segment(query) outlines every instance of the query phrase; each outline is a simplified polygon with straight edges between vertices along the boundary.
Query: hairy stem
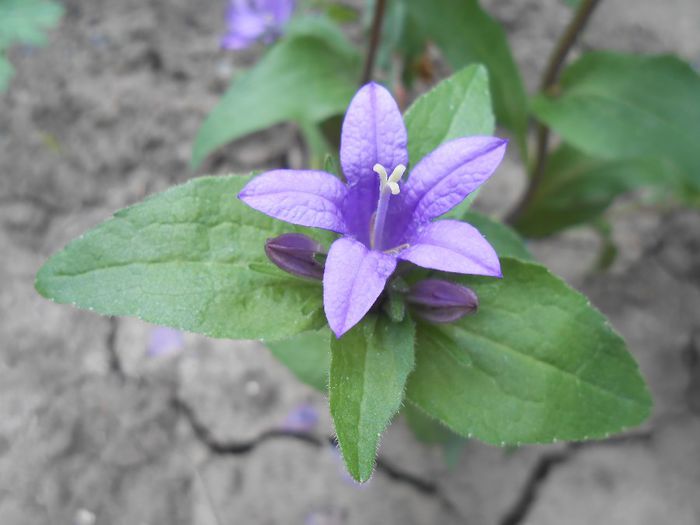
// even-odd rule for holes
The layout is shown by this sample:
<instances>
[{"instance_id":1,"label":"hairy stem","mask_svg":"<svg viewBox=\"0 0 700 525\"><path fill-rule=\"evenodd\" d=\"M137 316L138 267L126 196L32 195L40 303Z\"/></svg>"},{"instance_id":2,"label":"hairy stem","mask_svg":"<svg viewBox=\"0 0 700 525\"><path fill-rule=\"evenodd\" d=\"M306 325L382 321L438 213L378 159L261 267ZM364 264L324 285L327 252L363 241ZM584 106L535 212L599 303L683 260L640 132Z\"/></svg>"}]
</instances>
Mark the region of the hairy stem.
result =
<instances>
[{"instance_id":1,"label":"hairy stem","mask_svg":"<svg viewBox=\"0 0 700 525\"><path fill-rule=\"evenodd\" d=\"M379 46L384 15L385 13L387 0L376 0L372 22L369 45L367 51L360 85L364 85L372 79L373 70L375 61Z\"/></svg>"},{"instance_id":2,"label":"hairy stem","mask_svg":"<svg viewBox=\"0 0 700 525\"><path fill-rule=\"evenodd\" d=\"M540 89L545 93L551 92L557 85L560 75L569 53L589 21L591 16L601 0L583 0L573 18L557 43L549 59L541 80ZM531 202L542 180L548 158L550 131L546 125L541 122L537 124L535 158L528 186L521 200L508 217L506 221L510 224L515 223Z\"/></svg>"}]
</instances>

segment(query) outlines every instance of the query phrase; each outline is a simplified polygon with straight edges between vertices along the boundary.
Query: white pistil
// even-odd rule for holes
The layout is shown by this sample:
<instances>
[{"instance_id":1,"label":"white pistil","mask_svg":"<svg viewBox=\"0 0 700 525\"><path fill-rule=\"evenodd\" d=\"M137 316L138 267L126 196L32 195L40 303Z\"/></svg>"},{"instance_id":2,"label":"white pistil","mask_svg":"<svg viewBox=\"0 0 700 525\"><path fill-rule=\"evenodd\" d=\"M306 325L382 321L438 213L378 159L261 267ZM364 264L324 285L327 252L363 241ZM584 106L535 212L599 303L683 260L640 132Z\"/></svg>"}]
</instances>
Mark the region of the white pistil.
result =
<instances>
[{"instance_id":1,"label":"white pistil","mask_svg":"<svg viewBox=\"0 0 700 525\"><path fill-rule=\"evenodd\" d=\"M400 164L395 167L389 176L383 165L376 163L372 169L379 175L380 183L380 189L377 210L375 214L374 224L370 226L370 244L372 248L381 249L383 240L382 237L388 209L389 194L396 195L400 193L400 188L398 183L403 175L406 169L404 165Z\"/></svg>"},{"instance_id":2,"label":"white pistil","mask_svg":"<svg viewBox=\"0 0 700 525\"><path fill-rule=\"evenodd\" d=\"M372 169L380 176L380 192L382 192L388 187L391 192L391 194L396 195L400 193L400 189L398 182L402 177L406 170L406 166L400 164L394 168L394 169L389 177L386 170L383 165L376 163Z\"/></svg>"}]
</instances>

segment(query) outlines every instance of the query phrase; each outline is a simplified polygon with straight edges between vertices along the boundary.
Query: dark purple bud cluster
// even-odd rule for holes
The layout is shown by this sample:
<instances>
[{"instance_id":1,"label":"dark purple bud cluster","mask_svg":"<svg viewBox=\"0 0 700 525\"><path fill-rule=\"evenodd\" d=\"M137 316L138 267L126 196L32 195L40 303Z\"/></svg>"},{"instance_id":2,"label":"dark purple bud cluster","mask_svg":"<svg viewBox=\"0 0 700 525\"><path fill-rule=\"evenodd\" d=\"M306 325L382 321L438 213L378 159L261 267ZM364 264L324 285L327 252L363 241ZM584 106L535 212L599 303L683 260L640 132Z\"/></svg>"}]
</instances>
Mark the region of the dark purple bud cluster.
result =
<instances>
[{"instance_id":1,"label":"dark purple bud cluster","mask_svg":"<svg viewBox=\"0 0 700 525\"><path fill-rule=\"evenodd\" d=\"M467 287L439 279L427 279L418 282L412 287L406 297L406 301L411 307L411 311L417 316L432 323L449 323L457 320L466 315L477 312L479 304L478 297L474 291Z\"/></svg>"},{"instance_id":2,"label":"dark purple bud cluster","mask_svg":"<svg viewBox=\"0 0 700 525\"><path fill-rule=\"evenodd\" d=\"M265 251L269 259L278 267L284 271L300 277L322 280L325 267L316 259L317 254L325 253L321 244L303 234L293 233L287 233L274 238L268 239L265 245Z\"/></svg>"}]
</instances>

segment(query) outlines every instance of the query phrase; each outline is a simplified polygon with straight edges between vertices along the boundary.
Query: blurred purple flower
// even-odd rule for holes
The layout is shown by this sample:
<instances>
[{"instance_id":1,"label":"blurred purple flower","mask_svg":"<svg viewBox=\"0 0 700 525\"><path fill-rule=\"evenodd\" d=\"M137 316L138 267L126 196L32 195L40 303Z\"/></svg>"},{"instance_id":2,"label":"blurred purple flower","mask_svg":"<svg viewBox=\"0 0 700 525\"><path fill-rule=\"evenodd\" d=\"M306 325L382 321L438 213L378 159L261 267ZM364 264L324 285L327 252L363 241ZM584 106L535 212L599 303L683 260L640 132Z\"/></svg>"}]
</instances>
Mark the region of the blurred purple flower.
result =
<instances>
[{"instance_id":1,"label":"blurred purple flower","mask_svg":"<svg viewBox=\"0 0 700 525\"><path fill-rule=\"evenodd\" d=\"M378 84L370 83L361 88L350 103L342 126L340 160L347 184L328 172L307 170L275 170L264 173L250 181L238 196L253 208L275 218L298 225L327 229L343 235L330 246L323 277L324 309L331 329L339 338L362 319L379 297L400 260L409 261L421 267L448 272L501 277L501 268L496 252L481 234L469 224L454 220L434 220L456 206L491 176L503 158L508 141L495 137L482 136L458 138L442 144L414 166L407 182L400 182L408 164L407 133L400 111L390 93Z\"/></svg>"},{"instance_id":2,"label":"blurred purple flower","mask_svg":"<svg viewBox=\"0 0 700 525\"><path fill-rule=\"evenodd\" d=\"M227 32L222 39L221 44L224 49L235 50L240 50L250 46L260 39L266 43L270 43L281 35L284 27L291 17L295 4L295 0L229 0L226 17L227 27Z\"/></svg>"},{"instance_id":3,"label":"blurred purple flower","mask_svg":"<svg viewBox=\"0 0 700 525\"><path fill-rule=\"evenodd\" d=\"M175 329L164 327L155 327L151 330L147 350L147 356L153 358L168 355L180 351L183 347L184 342L182 332Z\"/></svg>"},{"instance_id":4,"label":"blurred purple flower","mask_svg":"<svg viewBox=\"0 0 700 525\"><path fill-rule=\"evenodd\" d=\"M303 404L290 411L282 424L282 429L289 432L308 432L313 430L317 425L319 418L318 413L314 407L308 404Z\"/></svg>"},{"instance_id":5,"label":"blurred purple flower","mask_svg":"<svg viewBox=\"0 0 700 525\"><path fill-rule=\"evenodd\" d=\"M347 519L344 519L342 510L338 509L327 509L329 510L316 511L307 515L304 521L305 525L341 525L345 523Z\"/></svg>"}]
</instances>

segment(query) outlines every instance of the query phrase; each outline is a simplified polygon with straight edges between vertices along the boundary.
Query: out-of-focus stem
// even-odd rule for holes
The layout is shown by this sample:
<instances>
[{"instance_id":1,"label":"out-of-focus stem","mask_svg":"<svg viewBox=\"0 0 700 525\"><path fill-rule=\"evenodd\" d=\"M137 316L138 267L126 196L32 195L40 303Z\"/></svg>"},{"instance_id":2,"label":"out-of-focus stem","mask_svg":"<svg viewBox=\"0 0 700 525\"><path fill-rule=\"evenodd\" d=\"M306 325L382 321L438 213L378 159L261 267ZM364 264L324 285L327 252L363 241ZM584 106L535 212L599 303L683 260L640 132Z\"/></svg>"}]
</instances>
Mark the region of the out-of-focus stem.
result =
<instances>
[{"instance_id":1,"label":"out-of-focus stem","mask_svg":"<svg viewBox=\"0 0 700 525\"><path fill-rule=\"evenodd\" d=\"M549 59L541 80L540 87L541 91L545 93L551 92L554 87L558 84L559 76L569 53L601 0L583 0L576 13L557 43ZM546 166L549 150L550 129L544 124L538 122L536 134L536 151L531 175L528 186L521 200L507 218L508 223L513 224L530 204L541 182Z\"/></svg>"},{"instance_id":2,"label":"out-of-focus stem","mask_svg":"<svg viewBox=\"0 0 700 525\"><path fill-rule=\"evenodd\" d=\"M381 37L381 32L387 0L376 0L375 5L370 35L370 40L366 56L360 85L364 85L372 79L374 65Z\"/></svg>"}]
</instances>

